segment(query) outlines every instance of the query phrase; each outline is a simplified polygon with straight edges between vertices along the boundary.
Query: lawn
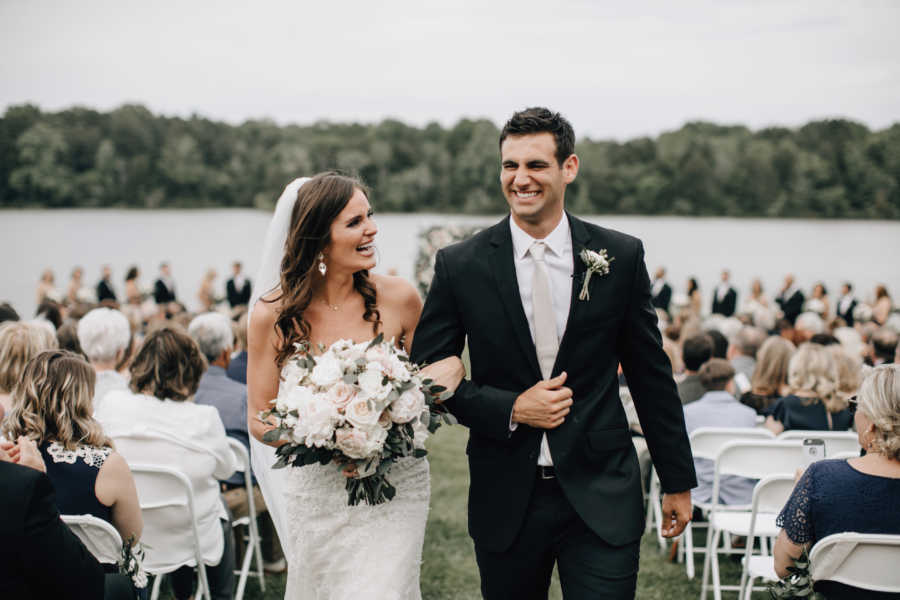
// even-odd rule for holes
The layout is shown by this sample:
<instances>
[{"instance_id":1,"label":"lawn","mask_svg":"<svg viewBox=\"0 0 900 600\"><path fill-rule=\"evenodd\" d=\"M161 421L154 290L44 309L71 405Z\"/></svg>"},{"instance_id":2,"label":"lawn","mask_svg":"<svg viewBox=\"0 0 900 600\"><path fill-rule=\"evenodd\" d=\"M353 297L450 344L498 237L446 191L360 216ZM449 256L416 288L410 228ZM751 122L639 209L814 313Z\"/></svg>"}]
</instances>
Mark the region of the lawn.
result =
<instances>
[{"instance_id":1,"label":"lawn","mask_svg":"<svg viewBox=\"0 0 900 600\"><path fill-rule=\"evenodd\" d=\"M429 456L432 478L432 499L424 546L421 579L423 600L480 599L478 574L472 543L466 531L466 504L468 476L464 449L468 431L460 426L442 428L429 442ZM687 579L683 565L670 563L660 551L653 536L645 536L642 545L637 598L643 600L674 600L699 598L702 563L698 561L696 578L691 581ZM283 598L285 580L283 576L267 576L265 593L260 591L257 581L251 577L244 597L253 600L274 600ZM727 559L721 562L723 582L736 582L739 577L738 566ZM551 588L550 598L556 600L562 599L558 584L555 580ZM754 599L768 598L768 594L756 593ZM736 593L726 593L725 598L736 598Z\"/></svg>"}]
</instances>

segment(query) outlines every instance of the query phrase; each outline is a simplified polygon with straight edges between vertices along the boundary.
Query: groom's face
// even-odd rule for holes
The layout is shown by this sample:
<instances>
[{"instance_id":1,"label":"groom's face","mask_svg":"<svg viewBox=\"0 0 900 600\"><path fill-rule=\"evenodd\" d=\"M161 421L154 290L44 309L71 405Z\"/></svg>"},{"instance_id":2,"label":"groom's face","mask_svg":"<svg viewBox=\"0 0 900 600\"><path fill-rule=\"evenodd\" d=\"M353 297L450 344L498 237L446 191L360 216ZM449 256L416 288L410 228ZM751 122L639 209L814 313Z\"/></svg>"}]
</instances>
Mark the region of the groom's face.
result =
<instances>
[{"instance_id":1,"label":"groom's face","mask_svg":"<svg viewBox=\"0 0 900 600\"><path fill-rule=\"evenodd\" d=\"M556 144L554 136L548 132L507 137L501 147L501 186L512 213L517 220L534 225L558 219L563 211L565 188L577 175L578 165L577 156L573 154L560 165L556 158Z\"/></svg>"}]
</instances>

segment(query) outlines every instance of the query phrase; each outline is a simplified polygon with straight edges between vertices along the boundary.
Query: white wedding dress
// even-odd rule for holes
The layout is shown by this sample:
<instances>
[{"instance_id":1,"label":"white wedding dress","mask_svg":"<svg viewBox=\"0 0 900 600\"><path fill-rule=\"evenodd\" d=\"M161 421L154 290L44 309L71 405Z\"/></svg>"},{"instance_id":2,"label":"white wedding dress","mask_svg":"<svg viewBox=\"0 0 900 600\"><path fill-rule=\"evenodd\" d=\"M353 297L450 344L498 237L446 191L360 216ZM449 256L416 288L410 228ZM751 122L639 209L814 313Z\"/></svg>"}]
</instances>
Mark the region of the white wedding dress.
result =
<instances>
[{"instance_id":1,"label":"white wedding dress","mask_svg":"<svg viewBox=\"0 0 900 600\"><path fill-rule=\"evenodd\" d=\"M392 500L376 506L364 504L348 506L345 478L335 464L271 469L275 461L274 449L250 437L254 474L261 489L288 562L288 577L285 598L291 600L420 600L419 573L430 495L429 467L426 459L402 458L392 466L387 478L398 492ZM300 178L288 184L278 201L264 241L261 264L250 305L252 311L259 297L279 284L281 262L293 207L299 187L308 179Z\"/></svg>"},{"instance_id":2,"label":"white wedding dress","mask_svg":"<svg viewBox=\"0 0 900 600\"><path fill-rule=\"evenodd\" d=\"M285 599L294 600L420 600L419 572L430 494L429 466L426 459L405 458L394 463L387 478L397 491L393 500L374 506L363 504L348 506L346 480L336 464L286 467L285 490L287 540L282 537L282 544L291 548Z\"/></svg>"}]
</instances>

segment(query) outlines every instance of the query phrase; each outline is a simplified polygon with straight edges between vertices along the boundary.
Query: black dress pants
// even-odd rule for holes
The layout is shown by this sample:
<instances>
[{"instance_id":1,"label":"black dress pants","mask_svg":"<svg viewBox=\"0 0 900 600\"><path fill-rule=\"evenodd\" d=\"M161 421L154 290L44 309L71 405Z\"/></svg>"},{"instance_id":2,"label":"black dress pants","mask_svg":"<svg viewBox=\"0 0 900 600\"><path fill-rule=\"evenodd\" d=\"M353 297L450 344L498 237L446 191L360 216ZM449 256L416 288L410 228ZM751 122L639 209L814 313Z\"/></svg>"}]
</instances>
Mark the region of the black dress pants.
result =
<instances>
[{"instance_id":1,"label":"black dress pants","mask_svg":"<svg viewBox=\"0 0 900 600\"><path fill-rule=\"evenodd\" d=\"M489 552L476 546L476 557L480 572L483 597L488 600L543 600L547 598L554 562L558 567L564 600L599 599L634 599L639 559L640 540L621 546L610 545L588 528L565 497L556 479L537 478L522 528L512 546L504 552ZM610 513L610 519L615 519L615 513Z\"/></svg>"}]
</instances>

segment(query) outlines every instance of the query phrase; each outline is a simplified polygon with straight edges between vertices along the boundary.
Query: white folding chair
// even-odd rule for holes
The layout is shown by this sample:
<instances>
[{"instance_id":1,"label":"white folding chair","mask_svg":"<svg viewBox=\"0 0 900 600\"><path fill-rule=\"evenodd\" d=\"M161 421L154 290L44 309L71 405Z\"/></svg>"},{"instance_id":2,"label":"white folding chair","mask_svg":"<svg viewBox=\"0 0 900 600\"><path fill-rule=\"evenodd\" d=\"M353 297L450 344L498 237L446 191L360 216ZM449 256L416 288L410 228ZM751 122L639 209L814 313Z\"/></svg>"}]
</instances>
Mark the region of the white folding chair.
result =
<instances>
[{"instance_id":1,"label":"white folding chair","mask_svg":"<svg viewBox=\"0 0 900 600\"><path fill-rule=\"evenodd\" d=\"M780 434L776 439L781 440L803 440L809 438L822 439L825 443L825 458L832 458L839 454L854 452L859 456L860 448L857 433L852 431L830 431L826 430L822 431L812 430L789 430Z\"/></svg>"},{"instance_id":2,"label":"white folding chair","mask_svg":"<svg viewBox=\"0 0 900 600\"><path fill-rule=\"evenodd\" d=\"M769 554L765 545L761 544L761 554L754 556L752 541L757 534L757 525L760 515L769 515L773 518L777 517L789 498L794 488L794 475L775 475L761 479L754 488L749 528L743 561L739 598L750 600L755 580L761 578L767 581L774 581L778 579L774 567L774 557Z\"/></svg>"},{"instance_id":3,"label":"white folding chair","mask_svg":"<svg viewBox=\"0 0 900 600\"><path fill-rule=\"evenodd\" d=\"M767 429L745 428L701 427L692 432L690 436L691 449L694 457L714 460L722 446L736 440L749 439L772 440L775 436ZM654 468L651 477L646 523L647 531L655 526L656 536L661 549L665 550L666 542L661 533L661 504L659 479ZM695 575L694 554L703 553L703 549L695 549L693 543L693 528L704 528L706 524L689 522L679 539L684 542L678 554L679 560L684 559L687 577L692 580ZM696 503L705 514L711 505L707 503Z\"/></svg>"},{"instance_id":4,"label":"white folding chair","mask_svg":"<svg viewBox=\"0 0 900 600\"><path fill-rule=\"evenodd\" d=\"M750 520L750 507L737 507L718 504L720 479L722 475L734 475L758 480L773 475L793 476L797 469L805 464L801 441L739 441L726 444L717 455L714 475L712 505L709 514L709 528L700 599L705 599L711 583L715 600L721 600L721 590L740 591L740 585L722 586L720 579L718 556L719 539L733 535L747 537L746 544L754 544L754 539L749 538ZM755 525L754 536L761 538L761 545L765 545L767 539L778 535L774 515L758 515Z\"/></svg>"},{"instance_id":5,"label":"white folding chair","mask_svg":"<svg viewBox=\"0 0 900 600\"><path fill-rule=\"evenodd\" d=\"M211 600L210 590L203 561L194 503L193 487L187 476L175 469L166 466L143 464L129 464L136 485L144 523L142 538L145 550L144 570L155 576L150 600L157 600L163 576L185 565L197 567L199 581L198 590L202 599ZM167 551L175 539L188 535L194 556L184 562L173 562ZM179 525L189 521L190 529L184 529Z\"/></svg>"},{"instance_id":6,"label":"white folding chair","mask_svg":"<svg viewBox=\"0 0 900 600\"><path fill-rule=\"evenodd\" d=\"M814 581L833 581L859 588L877 592L900 593L900 535L870 534L847 532L828 536L818 541L813 547L810 553L810 575Z\"/></svg>"},{"instance_id":7,"label":"white folding chair","mask_svg":"<svg viewBox=\"0 0 900 600\"><path fill-rule=\"evenodd\" d=\"M87 549L100 563L109 564L119 564L122 559L123 542L117 530L109 522L91 515L61 515L62 520L81 541Z\"/></svg>"},{"instance_id":8,"label":"white folding chair","mask_svg":"<svg viewBox=\"0 0 900 600\"><path fill-rule=\"evenodd\" d=\"M263 568L263 564L258 527L249 455L244 445L234 438L228 438L228 442L238 459L240 466L238 470L244 473L248 507L248 515L232 520L232 528L246 525L248 533L244 536L245 550L241 568L234 573L239 576L234 596L236 600L242 600L253 556L255 555L257 569L254 575L258 577L261 590L265 591L265 582Z\"/></svg>"}]
</instances>

